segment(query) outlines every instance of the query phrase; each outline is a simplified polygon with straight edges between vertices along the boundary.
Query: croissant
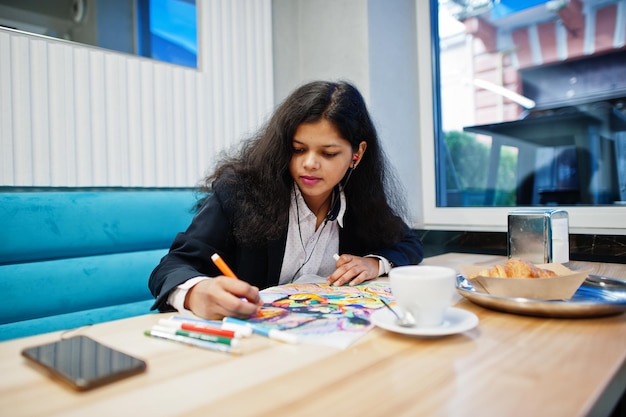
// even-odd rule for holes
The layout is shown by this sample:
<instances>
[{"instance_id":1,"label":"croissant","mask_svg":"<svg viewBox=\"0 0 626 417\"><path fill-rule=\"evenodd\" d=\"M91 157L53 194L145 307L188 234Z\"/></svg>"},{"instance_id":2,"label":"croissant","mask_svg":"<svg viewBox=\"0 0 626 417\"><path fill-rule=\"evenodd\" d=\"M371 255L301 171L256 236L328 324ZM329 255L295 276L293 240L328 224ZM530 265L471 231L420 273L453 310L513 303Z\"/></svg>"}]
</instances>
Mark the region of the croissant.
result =
<instances>
[{"instance_id":1,"label":"croissant","mask_svg":"<svg viewBox=\"0 0 626 417\"><path fill-rule=\"evenodd\" d=\"M481 271L474 275L470 276L470 278L474 278L478 276L490 277L513 278L542 278L553 277L557 275L555 272L547 269L540 268L526 261L519 259L510 259L505 263L496 265L490 268Z\"/></svg>"}]
</instances>

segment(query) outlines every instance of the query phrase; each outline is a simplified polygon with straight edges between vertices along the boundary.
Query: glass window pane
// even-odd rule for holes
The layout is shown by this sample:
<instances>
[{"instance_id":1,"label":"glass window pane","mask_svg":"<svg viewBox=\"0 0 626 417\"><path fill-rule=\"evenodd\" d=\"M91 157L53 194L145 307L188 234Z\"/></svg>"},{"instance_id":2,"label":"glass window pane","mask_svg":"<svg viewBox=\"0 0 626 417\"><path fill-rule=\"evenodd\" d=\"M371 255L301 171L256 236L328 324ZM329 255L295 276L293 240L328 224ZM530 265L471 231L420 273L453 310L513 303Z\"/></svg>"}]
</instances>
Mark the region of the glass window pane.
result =
<instances>
[{"instance_id":1,"label":"glass window pane","mask_svg":"<svg viewBox=\"0 0 626 417\"><path fill-rule=\"evenodd\" d=\"M139 0L137 4L138 35L139 55L193 68L197 67L197 29L196 4L195 0Z\"/></svg>"},{"instance_id":2,"label":"glass window pane","mask_svg":"<svg viewBox=\"0 0 626 417\"><path fill-rule=\"evenodd\" d=\"M137 55L195 68L197 67L197 34L196 1L191 0L39 0L0 0L0 26L100 47L124 53Z\"/></svg>"},{"instance_id":3,"label":"glass window pane","mask_svg":"<svg viewBox=\"0 0 626 417\"><path fill-rule=\"evenodd\" d=\"M440 125L435 127L438 144L437 207L581 205L615 205L626 201L626 43L625 25L626 11L621 1L574 0L567 2L540 0L432 0L431 8L438 18L434 26L436 48L435 79Z\"/></svg>"}]
</instances>

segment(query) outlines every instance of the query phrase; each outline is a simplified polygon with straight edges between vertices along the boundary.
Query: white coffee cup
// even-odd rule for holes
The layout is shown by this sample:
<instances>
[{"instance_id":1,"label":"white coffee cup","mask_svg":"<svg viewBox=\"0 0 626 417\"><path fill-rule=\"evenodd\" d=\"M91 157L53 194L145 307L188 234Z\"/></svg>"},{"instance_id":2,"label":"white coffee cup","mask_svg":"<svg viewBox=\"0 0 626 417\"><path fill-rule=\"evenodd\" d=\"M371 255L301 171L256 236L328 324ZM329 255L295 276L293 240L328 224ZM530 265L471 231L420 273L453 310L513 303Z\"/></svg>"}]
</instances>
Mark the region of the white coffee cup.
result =
<instances>
[{"instance_id":1,"label":"white coffee cup","mask_svg":"<svg viewBox=\"0 0 626 417\"><path fill-rule=\"evenodd\" d=\"M409 312L415 320L416 326L423 327L436 327L442 324L446 311L452 303L455 292L456 271L452 268L437 266L415 265L395 267L389 271L389 276L392 294L396 302L397 308L403 313Z\"/></svg>"}]
</instances>

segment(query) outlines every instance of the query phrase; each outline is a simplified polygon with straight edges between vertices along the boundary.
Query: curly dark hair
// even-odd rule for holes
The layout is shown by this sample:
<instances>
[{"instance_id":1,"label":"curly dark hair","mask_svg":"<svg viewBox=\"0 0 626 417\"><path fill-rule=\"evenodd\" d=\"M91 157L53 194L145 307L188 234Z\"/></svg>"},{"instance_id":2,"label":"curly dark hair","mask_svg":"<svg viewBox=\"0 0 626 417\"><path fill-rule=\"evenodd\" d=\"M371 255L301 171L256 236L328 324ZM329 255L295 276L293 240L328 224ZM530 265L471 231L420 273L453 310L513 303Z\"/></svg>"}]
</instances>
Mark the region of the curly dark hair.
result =
<instances>
[{"instance_id":1,"label":"curly dark hair","mask_svg":"<svg viewBox=\"0 0 626 417\"><path fill-rule=\"evenodd\" d=\"M404 203L379 141L377 133L362 96L354 86L346 82L315 81L298 88L280 104L266 125L253 137L245 141L236 156L222 158L214 172L202 181L200 191L209 193L218 186L227 182L235 187L236 214L234 223L234 234L241 243L250 243L277 238L286 231L293 181L289 171L289 164L293 153L292 142L296 129L300 124L316 122L324 118L333 124L356 152L361 141L367 142L367 149L344 190L347 203L347 212L351 222L358 225L359 238L373 247L395 243L403 236L404 224L401 217L404 213Z\"/></svg>"}]
</instances>

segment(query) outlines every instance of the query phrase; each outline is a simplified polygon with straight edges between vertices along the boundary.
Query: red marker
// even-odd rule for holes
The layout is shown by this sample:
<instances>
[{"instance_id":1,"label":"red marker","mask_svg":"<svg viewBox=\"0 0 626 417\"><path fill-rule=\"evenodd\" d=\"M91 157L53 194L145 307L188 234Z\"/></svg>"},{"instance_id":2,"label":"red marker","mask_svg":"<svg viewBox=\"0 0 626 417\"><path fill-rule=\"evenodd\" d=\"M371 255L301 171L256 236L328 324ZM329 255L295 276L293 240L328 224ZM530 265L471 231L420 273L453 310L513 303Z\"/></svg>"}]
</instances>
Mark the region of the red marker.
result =
<instances>
[{"instance_id":1,"label":"red marker","mask_svg":"<svg viewBox=\"0 0 626 417\"><path fill-rule=\"evenodd\" d=\"M184 330L200 333L231 338L236 338L236 333L235 331L205 326L199 326L189 323L173 321L174 320L161 319L159 321L159 325Z\"/></svg>"}]
</instances>

